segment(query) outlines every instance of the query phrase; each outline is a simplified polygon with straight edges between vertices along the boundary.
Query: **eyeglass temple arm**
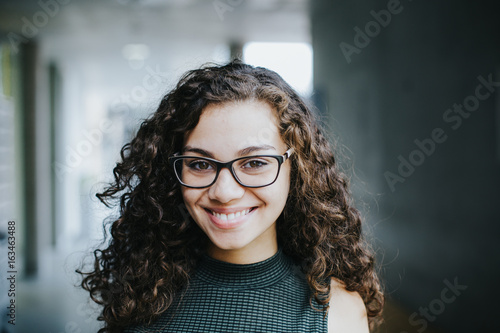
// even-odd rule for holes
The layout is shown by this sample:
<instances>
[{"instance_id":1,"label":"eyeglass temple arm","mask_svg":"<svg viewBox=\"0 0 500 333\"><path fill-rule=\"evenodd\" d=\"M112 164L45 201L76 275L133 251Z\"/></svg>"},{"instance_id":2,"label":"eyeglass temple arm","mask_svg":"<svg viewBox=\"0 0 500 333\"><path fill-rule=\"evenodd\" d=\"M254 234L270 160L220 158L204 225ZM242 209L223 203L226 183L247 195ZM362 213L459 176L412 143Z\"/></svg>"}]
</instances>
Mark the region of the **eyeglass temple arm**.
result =
<instances>
[{"instance_id":1,"label":"eyeglass temple arm","mask_svg":"<svg viewBox=\"0 0 500 333\"><path fill-rule=\"evenodd\" d=\"M284 155L285 155L285 160L289 158L292 154L294 152L294 148L291 148L287 150Z\"/></svg>"}]
</instances>

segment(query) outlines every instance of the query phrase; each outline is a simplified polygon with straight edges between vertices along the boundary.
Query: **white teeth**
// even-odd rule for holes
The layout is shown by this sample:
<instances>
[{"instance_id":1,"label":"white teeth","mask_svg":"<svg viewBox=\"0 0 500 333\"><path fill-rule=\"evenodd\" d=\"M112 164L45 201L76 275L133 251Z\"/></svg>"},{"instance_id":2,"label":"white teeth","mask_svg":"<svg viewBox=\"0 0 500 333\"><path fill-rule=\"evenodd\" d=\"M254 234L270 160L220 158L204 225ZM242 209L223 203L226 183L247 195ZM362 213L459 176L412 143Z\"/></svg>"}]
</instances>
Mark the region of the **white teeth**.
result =
<instances>
[{"instance_id":1,"label":"white teeth","mask_svg":"<svg viewBox=\"0 0 500 333\"><path fill-rule=\"evenodd\" d=\"M246 215L250 212L250 209L246 209L248 210L245 210L238 212L227 214L218 213L214 211L212 211L212 214L218 218L224 221L231 220L238 217Z\"/></svg>"}]
</instances>

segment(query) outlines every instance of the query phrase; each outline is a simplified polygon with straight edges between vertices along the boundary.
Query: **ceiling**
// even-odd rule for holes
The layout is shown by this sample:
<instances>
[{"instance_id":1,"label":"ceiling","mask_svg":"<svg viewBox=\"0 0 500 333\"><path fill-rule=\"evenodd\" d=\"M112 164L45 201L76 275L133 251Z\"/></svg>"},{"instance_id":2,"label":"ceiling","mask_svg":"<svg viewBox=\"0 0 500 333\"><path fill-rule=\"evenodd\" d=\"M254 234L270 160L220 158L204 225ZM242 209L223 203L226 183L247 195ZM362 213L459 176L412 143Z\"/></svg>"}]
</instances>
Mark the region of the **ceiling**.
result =
<instances>
[{"instance_id":1,"label":"ceiling","mask_svg":"<svg viewBox=\"0 0 500 333\"><path fill-rule=\"evenodd\" d=\"M31 23L37 31L26 39L38 41L41 63L55 63L63 71L71 71L79 82L79 86L89 93L104 96L107 104L121 95L128 92L143 81L148 68L156 68L175 79L185 71L208 61L224 61L228 55L228 44L232 43L241 45L248 41L310 42L308 4L307 0L108 0L76 0L14 1L0 0L0 37L13 33L21 37ZM141 44L147 47L143 60L134 63L124 57L124 47L130 44ZM57 6L43 8L40 3L56 3Z\"/></svg>"}]
</instances>

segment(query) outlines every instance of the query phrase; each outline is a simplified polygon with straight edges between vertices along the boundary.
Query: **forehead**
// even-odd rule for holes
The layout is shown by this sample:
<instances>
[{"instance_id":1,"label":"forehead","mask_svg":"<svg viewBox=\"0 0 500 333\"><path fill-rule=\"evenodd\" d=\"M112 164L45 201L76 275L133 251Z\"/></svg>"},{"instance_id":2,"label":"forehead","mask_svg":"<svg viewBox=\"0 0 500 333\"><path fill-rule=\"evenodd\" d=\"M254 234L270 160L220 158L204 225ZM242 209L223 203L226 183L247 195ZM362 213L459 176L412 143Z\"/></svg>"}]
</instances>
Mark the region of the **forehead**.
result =
<instances>
[{"instance_id":1,"label":"forehead","mask_svg":"<svg viewBox=\"0 0 500 333\"><path fill-rule=\"evenodd\" d=\"M214 152L227 151L237 151L249 146L267 144L274 146L277 150L286 147L278 131L278 121L275 110L267 103L262 101L248 100L250 101L235 102L220 104L209 105L203 111L196 127L186 135L184 144L187 145L200 147Z\"/></svg>"}]
</instances>

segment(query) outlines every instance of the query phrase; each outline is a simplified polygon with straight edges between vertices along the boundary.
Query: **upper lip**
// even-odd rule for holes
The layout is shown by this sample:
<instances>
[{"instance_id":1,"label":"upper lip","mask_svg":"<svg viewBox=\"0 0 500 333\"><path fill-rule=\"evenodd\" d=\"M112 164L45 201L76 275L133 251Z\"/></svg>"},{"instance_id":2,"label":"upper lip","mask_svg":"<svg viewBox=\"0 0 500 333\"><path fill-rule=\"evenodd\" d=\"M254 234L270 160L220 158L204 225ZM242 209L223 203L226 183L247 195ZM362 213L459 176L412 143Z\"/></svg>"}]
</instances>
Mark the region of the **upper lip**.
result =
<instances>
[{"instance_id":1,"label":"upper lip","mask_svg":"<svg viewBox=\"0 0 500 333\"><path fill-rule=\"evenodd\" d=\"M209 207L204 207L205 209L221 214L229 214L239 212L246 210L250 210L256 206L247 206L245 207L233 207L229 208Z\"/></svg>"}]
</instances>

